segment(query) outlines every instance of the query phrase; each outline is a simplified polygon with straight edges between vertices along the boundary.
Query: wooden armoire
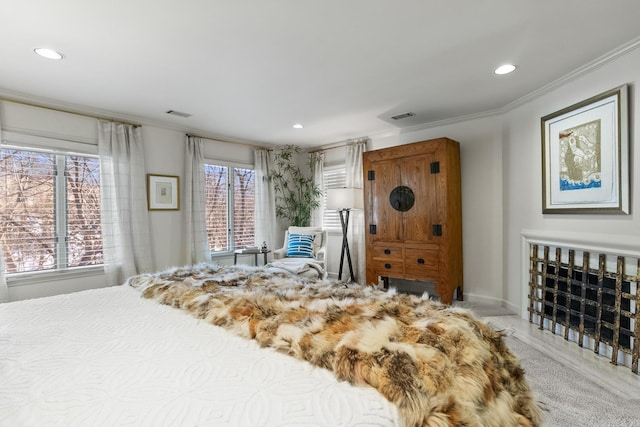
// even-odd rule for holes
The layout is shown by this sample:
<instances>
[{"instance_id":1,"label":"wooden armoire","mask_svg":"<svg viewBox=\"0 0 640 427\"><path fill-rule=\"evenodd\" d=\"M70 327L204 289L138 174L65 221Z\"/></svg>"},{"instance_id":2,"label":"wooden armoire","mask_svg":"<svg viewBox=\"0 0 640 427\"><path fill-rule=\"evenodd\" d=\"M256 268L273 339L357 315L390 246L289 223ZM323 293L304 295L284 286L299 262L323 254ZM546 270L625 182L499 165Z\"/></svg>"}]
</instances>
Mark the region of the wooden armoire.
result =
<instances>
[{"instance_id":1,"label":"wooden armoire","mask_svg":"<svg viewBox=\"0 0 640 427\"><path fill-rule=\"evenodd\" d=\"M363 157L366 249L367 283L376 285L381 277L388 286L388 278L394 278L421 281L432 281L442 302L450 304L457 289L457 299L462 300L463 282L460 159L459 143L446 137L366 152Z\"/></svg>"}]
</instances>

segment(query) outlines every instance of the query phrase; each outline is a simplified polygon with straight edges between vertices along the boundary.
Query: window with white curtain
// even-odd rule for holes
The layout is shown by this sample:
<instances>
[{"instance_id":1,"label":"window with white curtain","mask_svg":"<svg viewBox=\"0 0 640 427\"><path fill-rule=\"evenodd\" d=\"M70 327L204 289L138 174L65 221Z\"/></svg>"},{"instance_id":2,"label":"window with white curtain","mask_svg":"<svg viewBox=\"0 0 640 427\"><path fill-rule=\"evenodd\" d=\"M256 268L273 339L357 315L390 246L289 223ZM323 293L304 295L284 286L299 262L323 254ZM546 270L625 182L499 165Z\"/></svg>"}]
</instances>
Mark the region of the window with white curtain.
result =
<instances>
[{"instance_id":1,"label":"window with white curtain","mask_svg":"<svg viewBox=\"0 0 640 427\"><path fill-rule=\"evenodd\" d=\"M7 274L43 271L66 270L103 264L100 198L99 161L97 156L58 150L31 147L3 145L0 151L0 242L3 252Z\"/></svg>"},{"instance_id":2,"label":"window with white curtain","mask_svg":"<svg viewBox=\"0 0 640 427\"><path fill-rule=\"evenodd\" d=\"M255 173L254 168L229 164L223 162L205 163L206 227L209 246L212 254L230 252L237 248L255 245Z\"/></svg>"},{"instance_id":3,"label":"window with white curtain","mask_svg":"<svg viewBox=\"0 0 640 427\"><path fill-rule=\"evenodd\" d=\"M325 166L323 175L324 179L323 200L324 213L323 218L323 228L328 229L341 229L340 217L338 211L334 210L329 210L326 208L327 198L327 190L334 188L342 188L346 186L346 169L345 165L339 165L335 166Z\"/></svg>"}]
</instances>

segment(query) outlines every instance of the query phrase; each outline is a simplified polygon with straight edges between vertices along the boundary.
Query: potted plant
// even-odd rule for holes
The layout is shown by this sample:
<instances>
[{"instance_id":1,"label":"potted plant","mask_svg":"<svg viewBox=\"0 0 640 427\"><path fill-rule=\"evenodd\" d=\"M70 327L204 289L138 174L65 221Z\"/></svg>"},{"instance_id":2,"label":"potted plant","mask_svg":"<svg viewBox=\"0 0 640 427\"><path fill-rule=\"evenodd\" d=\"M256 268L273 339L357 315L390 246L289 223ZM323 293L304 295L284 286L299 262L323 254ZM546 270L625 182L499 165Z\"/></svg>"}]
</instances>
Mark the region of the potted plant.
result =
<instances>
[{"instance_id":1,"label":"potted plant","mask_svg":"<svg viewBox=\"0 0 640 427\"><path fill-rule=\"evenodd\" d=\"M286 145L274 151L273 162L273 168L269 174L275 191L276 216L288 225L297 226L310 226L312 211L320 207L320 198L322 191L314 182L311 172L313 168L313 161L309 155L306 163L309 174L303 173L297 162L300 151L299 147L292 145Z\"/></svg>"}]
</instances>

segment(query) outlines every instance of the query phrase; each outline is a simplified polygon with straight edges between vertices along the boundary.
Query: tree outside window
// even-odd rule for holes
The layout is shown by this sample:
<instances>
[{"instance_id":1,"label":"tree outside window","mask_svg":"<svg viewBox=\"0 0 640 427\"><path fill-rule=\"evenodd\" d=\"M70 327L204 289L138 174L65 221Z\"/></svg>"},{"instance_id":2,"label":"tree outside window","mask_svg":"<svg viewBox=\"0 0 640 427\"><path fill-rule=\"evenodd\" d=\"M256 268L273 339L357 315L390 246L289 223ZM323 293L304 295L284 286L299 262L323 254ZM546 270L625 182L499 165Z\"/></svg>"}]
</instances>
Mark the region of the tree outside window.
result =
<instances>
[{"instance_id":1,"label":"tree outside window","mask_svg":"<svg viewBox=\"0 0 640 427\"><path fill-rule=\"evenodd\" d=\"M229 252L236 248L255 245L255 173L253 169L229 166L222 164L205 164L206 209L205 218L209 246L212 253Z\"/></svg>"},{"instance_id":2,"label":"tree outside window","mask_svg":"<svg viewBox=\"0 0 640 427\"><path fill-rule=\"evenodd\" d=\"M0 152L0 185L2 189L0 197L0 241L5 261L7 274L99 265L103 263L100 205L99 162L98 157L73 154L50 153L26 149L3 148Z\"/></svg>"}]
</instances>

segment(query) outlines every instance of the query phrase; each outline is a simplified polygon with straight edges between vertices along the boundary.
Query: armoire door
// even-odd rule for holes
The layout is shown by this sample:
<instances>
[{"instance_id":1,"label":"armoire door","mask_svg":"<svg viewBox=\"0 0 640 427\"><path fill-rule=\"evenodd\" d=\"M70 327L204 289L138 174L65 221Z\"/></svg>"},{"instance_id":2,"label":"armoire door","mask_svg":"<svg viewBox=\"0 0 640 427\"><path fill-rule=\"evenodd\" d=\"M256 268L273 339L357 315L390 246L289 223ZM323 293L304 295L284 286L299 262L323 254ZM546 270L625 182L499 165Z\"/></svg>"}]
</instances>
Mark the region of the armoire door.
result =
<instances>
[{"instance_id":1,"label":"armoire door","mask_svg":"<svg viewBox=\"0 0 640 427\"><path fill-rule=\"evenodd\" d=\"M372 163L370 170L373 171L372 179L368 180L372 197L372 208L369 212L370 217L368 223L374 226L375 230L367 230L372 238L373 243L382 242L399 242L403 241L402 213L394 210L389 201L389 197L392 190L401 184L401 170L397 159L383 160Z\"/></svg>"},{"instance_id":2,"label":"armoire door","mask_svg":"<svg viewBox=\"0 0 640 427\"><path fill-rule=\"evenodd\" d=\"M415 202L412 208L403 213L403 240L405 244L428 243L434 241L433 225L437 225L437 201L436 174L431 172L431 164L435 162L434 154L418 155L401 159L401 173L403 185L410 187L414 193Z\"/></svg>"}]
</instances>

